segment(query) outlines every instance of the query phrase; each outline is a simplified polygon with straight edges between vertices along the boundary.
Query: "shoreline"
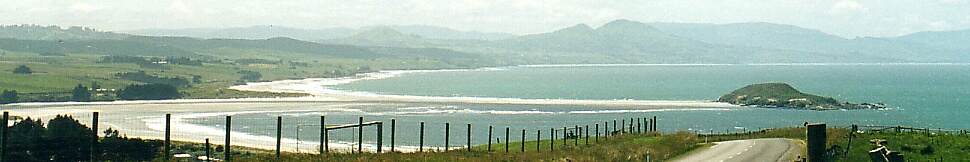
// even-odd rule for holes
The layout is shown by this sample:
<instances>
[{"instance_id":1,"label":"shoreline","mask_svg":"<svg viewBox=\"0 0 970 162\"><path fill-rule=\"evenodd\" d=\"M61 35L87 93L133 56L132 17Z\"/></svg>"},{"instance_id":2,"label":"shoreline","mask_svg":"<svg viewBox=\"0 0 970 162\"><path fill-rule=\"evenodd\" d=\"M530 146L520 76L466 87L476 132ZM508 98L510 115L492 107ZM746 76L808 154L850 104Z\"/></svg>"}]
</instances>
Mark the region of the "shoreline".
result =
<instances>
[{"instance_id":1,"label":"shoreline","mask_svg":"<svg viewBox=\"0 0 970 162\"><path fill-rule=\"evenodd\" d=\"M597 100L551 99L490 98L478 97L440 97L374 94L362 92L350 92L330 89L326 87L362 80L381 79L389 78L409 73L448 71L503 70L499 68L480 68L482 69L445 70L384 71L343 78L311 78L299 80L288 80L252 83L230 87L230 89L244 91L285 92L306 93L312 96L300 97L269 98L199 99L152 100L134 101L88 102L48 102L8 104L4 106L12 115L45 119L61 114L70 114L83 123L91 124L91 112L100 112L98 133L108 128L116 129L126 136L147 139L164 139L164 116L168 113L172 114L172 140L201 143L205 141L203 137L211 138L213 144L224 144L225 132L218 127L185 123L185 119L252 113L313 111L298 105L305 104L319 104L350 105L365 102L394 103L457 103L480 104L535 105L574 105L597 106L644 106L643 110L660 109L667 107L690 108L739 108L739 106L709 101L658 101L636 100ZM257 135L236 131L232 131L233 145L261 149L274 150L276 138L265 135ZM312 142L283 138L282 151L293 152L315 152L317 145ZM355 147L352 143L330 141L331 149L335 151L346 151ZM398 146L394 149L405 151L413 150L413 146ZM375 151L374 144L365 143L365 150ZM266 109L265 105L274 105L274 109Z\"/></svg>"}]
</instances>

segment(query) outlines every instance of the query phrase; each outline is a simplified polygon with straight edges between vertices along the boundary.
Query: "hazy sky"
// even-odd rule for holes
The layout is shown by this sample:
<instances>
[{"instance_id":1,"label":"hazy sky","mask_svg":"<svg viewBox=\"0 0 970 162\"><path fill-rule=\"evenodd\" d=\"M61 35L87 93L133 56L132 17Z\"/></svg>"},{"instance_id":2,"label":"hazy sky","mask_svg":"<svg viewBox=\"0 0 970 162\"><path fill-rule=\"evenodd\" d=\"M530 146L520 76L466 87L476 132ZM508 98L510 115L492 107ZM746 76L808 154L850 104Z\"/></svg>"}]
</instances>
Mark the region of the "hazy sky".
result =
<instances>
[{"instance_id":1,"label":"hazy sky","mask_svg":"<svg viewBox=\"0 0 970 162\"><path fill-rule=\"evenodd\" d=\"M643 22L729 23L744 22L765 22L795 25L849 38L860 36L897 36L919 31L938 30L954 30L970 28L970 0L617 0L609 1L539 0L535 1L513 0L287 0L276 1L254 0L87 0L0 0L0 25L26 24L93 27L102 30L116 31L161 28L221 28L269 25L311 29L341 27L357 28L362 26L385 25L427 25L447 27L462 30L527 34L547 32L581 23L595 27L616 19L626 19Z\"/></svg>"}]
</instances>

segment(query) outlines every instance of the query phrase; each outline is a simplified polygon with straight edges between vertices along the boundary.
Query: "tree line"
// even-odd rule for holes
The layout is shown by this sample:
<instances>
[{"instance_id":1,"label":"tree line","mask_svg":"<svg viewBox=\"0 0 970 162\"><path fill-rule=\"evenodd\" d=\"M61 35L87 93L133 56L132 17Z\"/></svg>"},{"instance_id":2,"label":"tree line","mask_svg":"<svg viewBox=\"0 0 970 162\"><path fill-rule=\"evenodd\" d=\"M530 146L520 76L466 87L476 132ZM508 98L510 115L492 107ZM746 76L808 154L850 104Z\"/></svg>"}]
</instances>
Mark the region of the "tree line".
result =
<instances>
[{"instance_id":1,"label":"tree line","mask_svg":"<svg viewBox=\"0 0 970 162\"><path fill-rule=\"evenodd\" d=\"M105 137L97 139L96 147L97 153L91 157L93 130L87 126L82 124L71 116L59 115L48 121L46 127L40 119L33 119L29 117L13 124L8 130L7 148L2 148L9 153L5 160L12 161L87 161L92 158L113 161L149 161L155 158L162 143L161 141L143 140L139 138L130 138L120 135L117 130L109 129L103 132Z\"/></svg>"}]
</instances>

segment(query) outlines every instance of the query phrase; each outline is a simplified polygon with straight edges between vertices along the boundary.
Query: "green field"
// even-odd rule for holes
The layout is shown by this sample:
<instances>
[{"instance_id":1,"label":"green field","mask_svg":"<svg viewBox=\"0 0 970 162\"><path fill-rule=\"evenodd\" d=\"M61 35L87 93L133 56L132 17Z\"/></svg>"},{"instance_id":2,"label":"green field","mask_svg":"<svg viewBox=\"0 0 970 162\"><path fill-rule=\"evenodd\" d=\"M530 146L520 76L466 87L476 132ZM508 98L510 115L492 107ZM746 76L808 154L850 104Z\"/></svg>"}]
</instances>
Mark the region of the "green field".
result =
<instances>
[{"instance_id":1,"label":"green field","mask_svg":"<svg viewBox=\"0 0 970 162\"><path fill-rule=\"evenodd\" d=\"M265 81L322 77L335 77L352 76L359 73L390 69L431 69L454 68L473 68L478 66L462 66L440 60L397 57L385 57L365 59L319 56L268 49L244 49L227 47L203 50L190 59L204 62L199 66L172 64L161 64L157 66L145 67L132 63L99 63L102 57L110 55L96 54L83 54L41 55L36 53L18 52L0 50L0 90L16 90L19 94L19 102L54 101L66 101L70 99L70 91L79 84L89 88L96 84L105 89L121 89L128 85L146 83L119 78L114 74L121 73L143 71L147 74L158 77L185 78L201 77L201 82L193 83L189 86L180 88L184 98L219 98L303 96L305 94L285 94L258 92L242 92L226 89L232 85L245 83L240 79L244 74L237 73L244 70L258 72L263 76L257 81ZM93 93L93 100L115 100L112 92ZM19 66L27 66L35 73L29 74L13 74L12 70ZM257 63L238 63L242 60L258 60L263 62ZM137 56L145 59L160 58L152 56Z\"/></svg>"}]
</instances>

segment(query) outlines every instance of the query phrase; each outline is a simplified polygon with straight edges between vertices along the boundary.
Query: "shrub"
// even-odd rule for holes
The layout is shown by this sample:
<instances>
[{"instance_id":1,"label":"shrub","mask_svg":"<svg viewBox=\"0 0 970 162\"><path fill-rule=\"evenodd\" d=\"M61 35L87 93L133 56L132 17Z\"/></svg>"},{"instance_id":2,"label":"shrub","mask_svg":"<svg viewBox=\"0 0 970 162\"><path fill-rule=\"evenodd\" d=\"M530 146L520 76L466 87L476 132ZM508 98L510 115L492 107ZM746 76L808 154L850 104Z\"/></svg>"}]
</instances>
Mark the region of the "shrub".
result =
<instances>
[{"instance_id":1,"label":"shrub","mask_svg":"<svg viewBox=\"0 0 970 162\"><path fill-rule=\"evenodd\" d=\"M34 72L30 69L30 68L25 65L20 65L12 71L12 73L17 74L30 74Z\"/></svg>"}]
</instances>

